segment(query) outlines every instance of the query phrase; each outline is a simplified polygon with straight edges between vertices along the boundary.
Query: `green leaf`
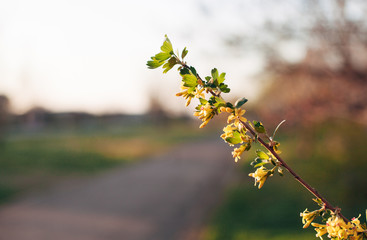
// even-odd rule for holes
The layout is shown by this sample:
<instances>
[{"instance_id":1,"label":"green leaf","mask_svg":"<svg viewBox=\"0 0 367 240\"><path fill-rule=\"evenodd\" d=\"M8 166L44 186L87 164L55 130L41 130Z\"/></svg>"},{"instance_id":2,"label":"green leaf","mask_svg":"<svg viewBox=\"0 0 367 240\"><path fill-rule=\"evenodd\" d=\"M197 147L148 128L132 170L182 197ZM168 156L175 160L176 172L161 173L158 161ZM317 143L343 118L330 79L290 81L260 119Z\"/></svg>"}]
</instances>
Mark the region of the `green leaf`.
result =
<instances>
[{"instance_id":1,"label":"green leaf","mask_svg":"<svg viewBox=\"0 0 367 240\"><path fill-rule=\"evenodd\" d=\"M251 148L251 143L247 143L245 144L246 146L244 151L249 151Z\"/></svg>"},{"instance_id":2,"label":"green leaf","mask_svg":"<svg viewBox=\"0 0 367 240\"><path fill-rule=\"evenodd\" d=\"M211 79L211 77L209 76L207 76L205 77L206 81L210 81Z\"/></svg>"},{"instance_id":3,"label":"green leaf","mask_svg":"<svg viewBox=\"0 0 367 240\"><path fill-rule=\"evenodd\" d=\"M248 101L246 98L240 98L242 99L238 99L235 104L235 108L239 108L243 105Z\"/></svg>"},{"instance_id":4,"label":"green leaf","mask_svg":"<svg viewBox=\"0 0 367 240\"><path fill-rule=\"evenodd\" d=\"M262 166L268 163L268 162L267 160L263 160L259 158L256 158L255 160L250 163L250 165L254 167L255 168Z\"/></svg>"},{"instance_id":5,"label":"green leaf","mask_svg":"<svg viewBox=\"0 0 367 240\"><path fill-rule=\"evenodd\" d=\"M218 78L218 70L215 68L211 70L211 73L212 77L214 80Z\"/></svg>"},{"instance_id":6,"label":"green leaf","mask_svg":"<svg viewBox=\"0 0 367 240\"><path fill-rule=\"evenodd\" d=\"M188 52L189 51L185 48L187 47L185 47L182 52L181 57L183 59L184 59Z\"/></svg>"},{"instance_id":7,"label":"green leaf","mask_svg":"<svg viewBox=\"0 0 367 240\"><path fill-rule=\"evenodd\" d=\"M217 78L218 84L220 84L224 82L226 73L222 72L224 73L221 73L219 77Z\"/></svg>"},{"instance_id":8,"label":"green leaf","mask_svg":"<svg viewBox=\"0 0 367 240\"><path fill-rule=\"evenodd\" d=\"M181 76L188 74L190 74L190 70L186 68L182 68L180 71L180 75L183 75Z\"/></svg>"},{"instance_id":9,"label":"green leaf","mask_svg":"<svg viewBox=\"0 0 367 240\"><path fill-rule=\"evenodd\" d=\"M167 36L166 34L165 39L165 40L162 46L161 45L161 50L165 53L170 53L170 55L173 51L173 48L171 43L168 37Z\"/></svg>"},{"instance_id":10,"label":"green leaf","mask_svg":"<svg viewBox=\"0 0 367 240\"><path fill-rule=\"evenodd\" d=\"M197 73L195 68L191 66L190 65L190 70L193 75L196 76L197 76Z\"/></svg>"},{"instance_id":11,"label":"green leaf","mask_svg":"<svg viewBox=\"0 0 367 240\"><path fill-rule=\"evenodd\" d=\"M229 137L224 140L229 143L234 145L237 144L241 143L242 142L240 133L235 131L234 133L233 131L233 137Z\"/></svg>"},{"instance_id":12,"label":"green leaf","mask_svg":"<svg viewBox=\"0 0 367 240\"><path fill-rule=\"evenodd\" d=\"M259 158L263 160L267 160L271 158L264 152L260 150L256 150L256 153L258 157Z\"/></svg>"},{"instance_id":13,"label":"green leaf","mask_svg":"<svg viewBox=\"0 0 367 240\"><path fill-rule=\"evenodd\" d=\"M226 107L232 108L233 109L234 108L232 103L228 102L226 103Z\"/></svg>"},{"instance_id":14,"label":"green leaf","mask_svg":"<svg viewBox=\"0 0 367 240\"><path fill-rule=\"evenodd\" d=\"M222 99L224 98L219 97L215 97L215 102L214 106L217 108L219 108L223 106L224 107L226 107L226 102Z\"/></svg>"},{"instance_id":15,"label":"green leaf","mask_svg":"<svg viewBox=\"0 0 367 240\"><path fill-rule=\"evenodd\" d=\"M219 88L222 92L227 93L231 92L229 91L231 90L227 87L229 86L223 83L222 82L219 86Z\"/></svg>"},{"instance_id":16,"label":"green leaf","mask_svg":"<svg viewBox=\"0 0 367 240\"><path fill-rule=\"evenodd\" d=\"M183 74L183 78L184 86L189 87L196 87L198 85L197 80L197 79L194 75L188 74L184 75Z\"/></svg>"},{"instance_id":17,"label":"green leaf","mask_svg":"<svg viewBox=\"0 0 367 240\"><path fill-rule=\"evenodd\" d=\"M166 64L163 65L163 69L164 69L163 73L166 73L171 69L178 63L176 58L175 57L171 57Z\"/></svg>"},{"instance_id":18,"label":"green leaf","mask_svg":"<svg viewBox=\"0 0 367 240\"><path fill-rule=\"evenodd\" d=\"M256 132L261 133L265 133L266 131L264 127L261 122L253 121L254 127L256 131Z\"/></svg>"},{"instance_id":19,"label":"green leaf","mask_svg":"<svg viewBox=\"0 0 367 240\"><path fill-rule=\"evenodd\" d=\"M209 102L205 99L201 98L199 98L200 103L203 105L207 104Z\"/></svg>"},{"instance_id":20,"label":"green leaf","mask_svg":"<svg viewBox=\"0 0 367 240\"><path fill-rule=\"evenodd\" d=\"M164 61L158 61L152 58L153 60L147 62L147 65L149 69L154 69L159 67L164 64Z\"/></svg>"},{"instance_id":21,"label":"green leaf","mask_svg":"<svg viewBox=\"0 0 367 240\"><path fill-rule=\"evenodd\" d=\"M162 52L157 54L153 57L157 60L160 61L164 61L170 58L171 56L171 54L170 53Z\"/></svg>"}]
</instances>

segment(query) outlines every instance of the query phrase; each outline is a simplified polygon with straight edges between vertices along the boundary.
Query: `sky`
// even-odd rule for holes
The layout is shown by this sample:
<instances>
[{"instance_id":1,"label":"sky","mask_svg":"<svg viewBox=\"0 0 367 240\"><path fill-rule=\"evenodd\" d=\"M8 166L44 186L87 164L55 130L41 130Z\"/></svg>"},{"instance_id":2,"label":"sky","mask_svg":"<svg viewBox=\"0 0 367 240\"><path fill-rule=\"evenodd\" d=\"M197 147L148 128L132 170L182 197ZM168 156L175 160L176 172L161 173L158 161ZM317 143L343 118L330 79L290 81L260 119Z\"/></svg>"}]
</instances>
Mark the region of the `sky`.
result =
<instances>
[{"instance_id":1,"label":"sky","mask_svg":"<svg viewBox=\"0 0 367 240\"><path fill-rule=\"evenodd\" d=\"M186 60L197 69L201 76L207 76L215 66L221 72L227 72L227 82L232 90L232 96L255 98L259 90L258 83L253 76L262 69L263 60L256 52L249 51L244 54L233 54L224 45L224 39L239 33L253 31L262 21L258 5L251 4L251 1L235 0L222 1L216 0L159 0L155 1L145 0L130 1L116 0L103 1L99 0L0 0L0 94L6 94L10 99L13 112L21 113L38 106L54 111L85 111L93 113L123 112L135 114L142 113L148 109L151 97L160 99L167 109L179 112L185 101L174 96L179 91L180 79L175 70L163 76L161 70L150 70L146 68L146 61L158 52L166 33L171 40L175 49L182 49L186 46L190 50ZM276 17L283 17L280 10Z\"/></svg>"}]
</instances>

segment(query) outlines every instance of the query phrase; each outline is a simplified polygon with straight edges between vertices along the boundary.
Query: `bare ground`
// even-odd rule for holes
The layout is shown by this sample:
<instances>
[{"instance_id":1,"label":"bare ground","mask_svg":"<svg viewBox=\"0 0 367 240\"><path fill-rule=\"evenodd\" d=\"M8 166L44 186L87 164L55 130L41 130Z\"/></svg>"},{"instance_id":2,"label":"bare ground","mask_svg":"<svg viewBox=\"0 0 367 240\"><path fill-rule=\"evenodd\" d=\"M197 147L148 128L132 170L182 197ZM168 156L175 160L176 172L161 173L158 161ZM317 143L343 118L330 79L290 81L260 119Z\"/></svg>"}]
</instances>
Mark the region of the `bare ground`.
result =
<instances>
[{"instance_id":1,"label":"bare ground","mask_svg":"<svg viewBox=\"0 0 367 240\"><path fill-rule=\"evenodd\" d=\"M192 240L199 239L199 233L215 206L219 203L224 190L234 175L234 164L230 154L230 149L219 140L184 145L170 152L125 168L116 169L90 179L70 182L36 195L30 196L16 202L3 206L0 210L0 240L120 240Z\"/></svg>"}]
</instances>

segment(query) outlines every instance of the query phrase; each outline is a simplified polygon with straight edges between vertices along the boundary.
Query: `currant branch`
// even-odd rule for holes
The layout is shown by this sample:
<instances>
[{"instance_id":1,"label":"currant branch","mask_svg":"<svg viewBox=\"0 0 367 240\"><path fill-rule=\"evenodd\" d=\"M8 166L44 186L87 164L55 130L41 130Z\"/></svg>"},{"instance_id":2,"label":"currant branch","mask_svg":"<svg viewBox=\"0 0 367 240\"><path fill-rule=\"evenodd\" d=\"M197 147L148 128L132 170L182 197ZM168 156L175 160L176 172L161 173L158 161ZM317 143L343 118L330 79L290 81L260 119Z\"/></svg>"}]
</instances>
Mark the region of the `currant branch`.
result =
<instances>
[{"instance_id":1,"label":"currant branch","mask_svg":"<svg viewBox=\"0 0 367 240\"><path fill-rule=\"evenodd\" d=\"M186 106L188 106L193 98L197 98L200 103L193 114L203 121L199 128L205 127L214 116L223 113L229 113L227 121L228 125L224 129L221 138L231 146L240 146L233 149L232 154L236 162L240 159L243 152L250 150L253 142L259 142L267 151L256 150L257 158L250 164L257 168L254 173L248 174L255 179L255 185L260 189L268 178L274 175L276 169L280 175L283 175L283 169L285 169L304 187L315 197L314 201L320 206L320 209L310 212L306 209L301 215L304 229L312 224L317 232L316 236L322 238L322 235L327 233L329 238L334 239L362 239L367 238L366 224L361 224L358 218L354 218L350 221L340 213L340 209L333 206L314 188L301 178L280 156L279 143L273 140L279 127L284 121L279 124L271 137L268 134L261 122L255 121L252 123L243 116L246 111L241 108L248 100L245 98L241 98L234 104L227 102L222 98L221 94L230 92L229 86L224 83L225 79L225 73L220 74L215 67L211 72L211 76L201 78L194 67L187 65L184 59L188 52L186 48L182 49L181 58L179 53L175 54L170 41L166 36L165 40L161 48L161 52L152 57L147 64L149 68L153 69L162 66L164 74L177 65L182 79L181 91L175 95L186 98ZM326 222L325 225L312 222L319 216L323 217ZM272 165L271 169L264 168L267 165ZM206 93L211 95L207 100Z\"/></svg>"}]
</instances>

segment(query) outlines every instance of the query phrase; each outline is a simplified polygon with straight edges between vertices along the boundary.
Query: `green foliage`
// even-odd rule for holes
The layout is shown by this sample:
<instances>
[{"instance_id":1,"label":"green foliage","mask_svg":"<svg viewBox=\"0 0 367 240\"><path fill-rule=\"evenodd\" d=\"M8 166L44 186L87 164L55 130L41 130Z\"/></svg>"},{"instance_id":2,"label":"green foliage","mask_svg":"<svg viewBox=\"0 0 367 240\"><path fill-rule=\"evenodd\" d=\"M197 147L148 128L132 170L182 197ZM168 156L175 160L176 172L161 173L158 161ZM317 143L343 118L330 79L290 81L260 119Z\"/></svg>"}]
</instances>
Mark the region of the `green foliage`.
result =
<instances>
[{"instance_id":1,"label":"green foliage","mask_svg":"<svg viewBox=\"0 0 367 240\"><path fill-rule=\"evenodd\" d=\"M268 155L264 152L261 150L256 150L256 153L259 159L264 160L268 160L270 159L269 155Z\"/></svg>"},{"instance_id":2,"label":"green foliage","mask_svg":"<svg viewBox=\"0 0 367 240\"><path fill-rule=\"evenodd\" d=\"M182 76L182 80L184 84L185 87L196 88L197 84L198 86L197 78L192 74L186 74Z\"/></svg>"},{"instance_id":3,"label":"green foliage","mask_svg":"<svg viewBox=\"0 0 367 240\"><path fill-rule=\"evenodd\" d=\"M253 121L254 127L257 133L266 133L266 131L262 123L257 121Z\"/></svg>"},{"instance_id":4,"label":"green foliage","mask_svg":"<svg viewBox=\"0 0 367 240\"><path fill-rule=\"evenodd\" d=\"M232 137L228 137L224 140L227 142L234 145L237 144L238 144L242 142L241 138L241 134L237 131L235 131L234 130L233 135Z\"/></svg>"},{"instance_id":5,"label":"green foliage","mask_svg":"<svg viewBox=\"0 0 367 240\"><path fill-rule=\"evenodd\" d=\"M165 64L163 67L164 69L164 73L168 72L171 69L178 63L173 52L172 44L171 43L167 36L165 36L165 41L164 41L162 46L161 47L162 52L156 54L155 56L151 57L151 60L147 62L147 64L148 68L153 69L157 68ZM170 60L167 62L168 58Z\"/></svg>"}]
</instances>

